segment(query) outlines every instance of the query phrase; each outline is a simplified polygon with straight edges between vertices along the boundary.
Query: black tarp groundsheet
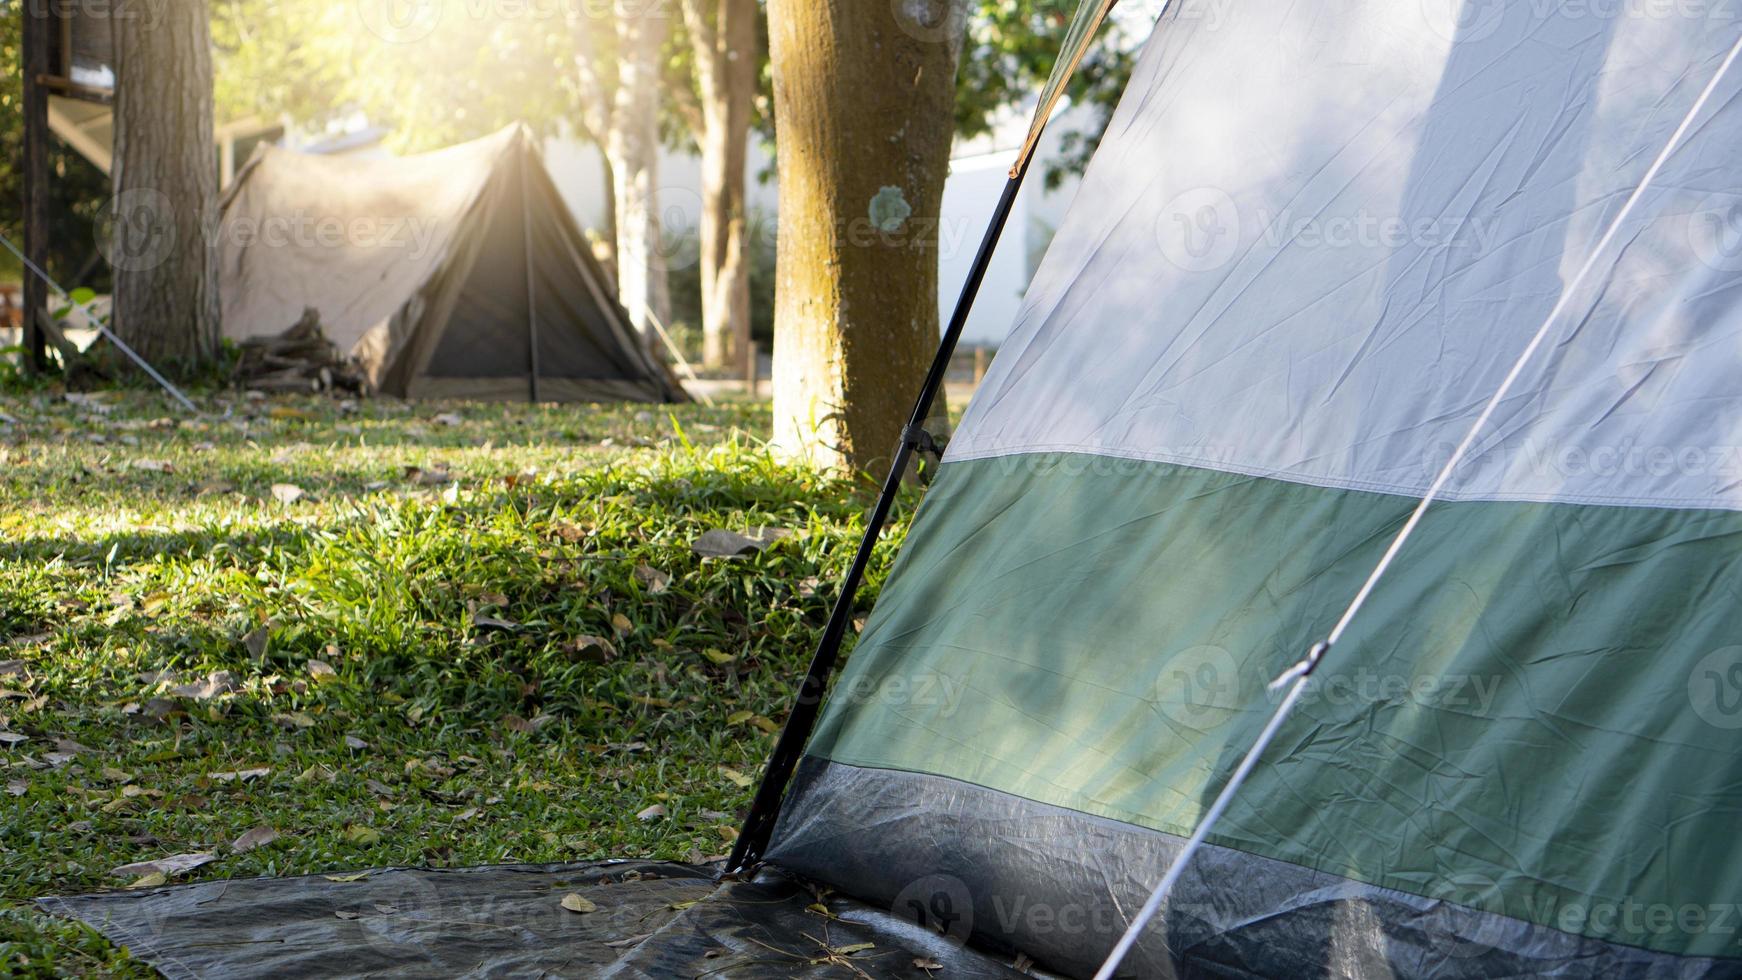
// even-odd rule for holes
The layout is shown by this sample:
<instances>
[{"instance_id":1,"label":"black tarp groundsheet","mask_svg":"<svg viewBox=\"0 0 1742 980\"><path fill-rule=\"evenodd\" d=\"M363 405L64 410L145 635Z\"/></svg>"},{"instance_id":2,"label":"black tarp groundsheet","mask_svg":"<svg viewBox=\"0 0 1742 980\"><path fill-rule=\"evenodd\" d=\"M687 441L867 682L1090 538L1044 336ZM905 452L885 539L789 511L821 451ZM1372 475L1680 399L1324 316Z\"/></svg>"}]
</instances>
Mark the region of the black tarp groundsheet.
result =
<instances>
[{"instance_id":1,"label":"black tarp groundsheet","mask_svg":"<svg viewBox=\"0 0 1742 980\"><path fill-rule=\"evenodd\" d=\"M1010 978L1027 975L1012 968L1010 958L965 948L912 922L770 871L749 882L716 882L714 868L667 863L626 861L559 865L516 865L447 870L392 868L363 873L221 880L160 888L40 900L47 911L81 920L170 978L359 977L877 978ZM561 904L570 893L584 897L596 910L577 914Z\"/></svg>"}]
</instances>

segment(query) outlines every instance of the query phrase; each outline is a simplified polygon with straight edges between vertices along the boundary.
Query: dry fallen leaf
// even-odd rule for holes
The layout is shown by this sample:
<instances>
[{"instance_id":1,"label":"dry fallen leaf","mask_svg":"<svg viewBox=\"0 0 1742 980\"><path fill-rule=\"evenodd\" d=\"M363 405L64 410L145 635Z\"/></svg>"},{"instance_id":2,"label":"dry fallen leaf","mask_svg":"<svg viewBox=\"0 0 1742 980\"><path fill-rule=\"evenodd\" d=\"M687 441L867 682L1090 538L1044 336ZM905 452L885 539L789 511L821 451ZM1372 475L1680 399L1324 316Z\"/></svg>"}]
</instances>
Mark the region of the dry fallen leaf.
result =
<instances>
[{"instance_id":1,"label":"dry fallen leaf","mask_svg":"<svg viewBox=\"0 0 1742 980\"><path fill-rule=\"evenodd\" d=\"M126 887L130 889L139 889L160 887L166 884L168 880L167 876L160 872L151 872L140 877Z\"/></svg>"},{"instance_id":2,"label":"dry fallen leaf","mask_svg":"<svg viewBox=\"0 0 1742 980\"><path fill-rule=\"evenodd\" d=\"M404 470L405 479L415 484L423 486L437 486L447 484L452 480L452 476L445 464L438 464L427 469L415 466L407 466Z\"/></svg>"},{"instance_id":3,"label":"dry fallen leaf","mask_svg":"<svg viewBox=\"0 0 1742 980\"><path fill-rule=\"evenodd\" d=\"M316 659L310 659L307 664L308 671L311 678L318 683L324 683L337 679L337 672L332 666L324 661Z\"/></svg>"},{"instance_id":4,"label":"dry fallen leaf","mask_svg":"<svg viewBox=\"0 0 1742 980\"><path fill-rule=\"evenodd\" d=\"M296 485L285 483L274 483L270 489L271 495L282 505L291 505L304 496L305 491Z\"/></svg>"},{"instance_id":5,"label":"dry fallen leaf","mask_svg":"<svg viewBox=\"0 0 1742 980\"><path fill-rule=\"evenodd\" d=\"M366 880L372 872L366 871L348 874L331 874L321 876L326 880L339 883L352 883Z\"/></svg>"},{"instance_id":6,"label":"dry fallen leaf","mask_svg":"<svg viewBox=\"0 0 1742 980\"><path fill-rule=\"evenodd\" d=\"M269 826L263 825L251 829L240 836L231 844L231 851L238 853L243 853L271 843L280 837L278 832Z\"/></svg>"},{"instance_id":7,"label":"dry fallen leaf","mask_svg":"<svg viewBox=\"0 0 1742 980\"><path fill-rule=\"evenodd\" d=\"M635 577L651 594L659 594L664 592L668 589L671 579L670 574L644 564L638 566L635 571Z\"/></svg>"},{"instance_id":8,"label":"dry fallen leaf","mask_svg":"<svg viewBox=\"0 0 1742 980\"><path fill-rule=\"evenodd\" d=\"M751 778L736 770L725 766L720 766L717 771L734 785L740 788L746 788L752 784Z\"/></svg>"},{"instance_id":9,"label":"dry fallen leaf","mask_svg":"<svg viewBox=\"0 0 1742 980\"><path fill-rule=\"evenodd\" d=\"M655 804L644 809L636 814L637 819L644 822L656 820L667 816L667 808L661 804Z\"/></svg>"},{"instance_id":10,"label":"dry fallen leaf","mask_svg":"<svg viewBox=\"0 0 1742 980\"><path fill-rule=\"evenodd\" d=\"M172 687L166 693L171 696L196 700L209 700L221 695L238 692L242 689L229 671L217 671L209 675L205 679Z\"/></svg>"},{"instance_id":11,"label":"dry fallen leaf","mask_svg":"<svg viewBox=\"0 0 1742 980\"><path fill-rule=\"evenodd\" d=\"M16 797L25 795L29 789L29 783L24 780L10 780L6 786L6 792L10 795Z\"/></svg>"},{"instance_id":12,"label":"dry fallen leaf","mask_svg":"<svg viewBox=\"0 0 1742 980\"><path fill-rule=\"evenodd\" d=\"M208 778L215 782L246 782L269 775L272 771L270 767L260 767L234 771L211 773Z\"/></svg>"},{"instance_id":13,"label":"dry fallen leaf","mask_svg":"<svg viewBox=\"0 0 1742 980\"><path fill-rule=\"evenodd\" d=\"M603 664L616 659L617 651L612 642L605 638L593 635L579 635L569 644L569 651L574 658L583 662Z\"/></svg>"},{"instance_id":14,"label":"dry fallen leaf","mask_svg":"<svg viewBox=\"0 0 1742 980\"><path fill-rule=\"evenodd\" d=\"M692 543L692 550L703 557L726 558L744 557L764 549L782 538L789 536L791 532L784 529L768 527L750 528L747 534L720 529L716 529L705 532Z\"/></svg>"},{"instance_id":15,"label":"dry fallen leaf","mask_svg":"<svg viewBox=\"0 0 1742 980\"><path fill-rule=\"evenodd\" d=\"M371 845L381 842L382 836L379 831L371 827L358 825L345 830L344 837L352 842L365 845Z\"/></svg>"},{"instance_id":16,"label":"dry fallen leaf","mask_svg":"<svg viewBox=\"0 0 1742 980\"><path fill-rule=\"evenodd\" d=\"M111 874L122 877L133 875L146 875L157 874L171 877L183 874L216 860L216 856L208 851L170 856L149 861L131 863L113 869Z\"/></svg>"},{"instance_id":17,"label":"dry fallen leaf","mask_svg":"<svg viewBox=\"0 0 1742 980\"><path fill-rule=\"evenodd\" d=\"M570 893L561 899L561 907L571 912L582 914L593 912L597 910L596 904L577 893Z\"/></svg>"},{"instance_id":18,"label":"dry fallen leaf","mask_svg":"<svg viewBox=\"0 0 1742 980\"><path fill-rule=\"evenodd\" d=\"M12 732L0 732L0 745L9 746L18 744L29 741L29 736L20 733Z\"/></svg>"},{"instance_id":19,"label":"dry fallen leaf","mask_svg":"<svg viewBox=\"0 0 1742 980\"><path fill-rule=\"evenodd\" d=\"M913 966L924 971L942 970L944 967L942 963L934 958L926 957L915 957L912 961Z\"/></svg>"},{"instance_id":20,"label":"dry fallen leaf","mask_svg":"<svg viewBox=\"0 0 1742 980\"><path fill-rule=\"evenodd\" d=\"M268 651L271 627L270 622L247 634L243 639L244 646L251 657L257 662L264 662Z\"/></svg>"}]
</instances>

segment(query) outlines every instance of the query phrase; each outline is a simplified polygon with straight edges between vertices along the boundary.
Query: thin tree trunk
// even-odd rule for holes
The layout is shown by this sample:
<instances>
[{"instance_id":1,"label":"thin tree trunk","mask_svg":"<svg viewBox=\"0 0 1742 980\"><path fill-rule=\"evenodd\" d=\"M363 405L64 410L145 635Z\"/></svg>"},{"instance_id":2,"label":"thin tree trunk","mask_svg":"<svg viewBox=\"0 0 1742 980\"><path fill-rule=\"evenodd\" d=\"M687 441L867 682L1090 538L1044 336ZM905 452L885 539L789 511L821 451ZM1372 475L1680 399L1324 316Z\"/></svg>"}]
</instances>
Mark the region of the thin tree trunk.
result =
<instances>
[{"instance_id":1,"label":"thin tree trunk","mask_svg":"<svg viewBox=\"0 0 1742 980\"><path fill-rule=\"evenodd\" d=\"M750 341L749 234L746 181L748 148L757 70L757 0L712 0L713 19L709 19L702 0L684 0L694 49L702 105L700 138L703 191L699 252L702 294L704 366L716 369L731 367L742 372Z\"/></svg>"},{"instance_id":2,"label":"thin tree trunk","mask_svg":"<svg viewBox=\"0 0 1742 980\"><path fill-rule=\"evenodd\" d=\"M658 173L660 83L660 52L670 28L665 4L649 4L618 16L619 85L605 146L615 181L617 256L619 294L632 322L651 339L650 317L665 323L669 318L669 296L659 214Z\"/></svg>"},{"instance_id":3,"label":"thin tree trunk","mask_svg":"<svg viewBox=\"0 0 1742 980\"><path fill-rule=\"evenodd\" d=\"M212 62L207 0L179 0L151 8L157 13L117 22L115 33L117 71L111 257L114 273L114 329L147 360L189 368L216 355L219 335L217 253L211 241L218 190L213 128Z\"/></svg>"},{"instance_id":4,"label":"thin tree trunk","mask_svg":"<svg viewBox=\"0 0 1742 980\"><path fill-rule=\"evenodd\" d=\"M598 245L595 249L595 255L608 275L611 288L615 289L618 278L616 191L615 171L609 159L605 158L601 149L602 163L602 180L604 191L605 224L601 231Z\"/></svg>"},{"instance_id":5,"label":"thin tree trunk","mask_svg":"<svg viewBox=\"0 0 1742 980\"><path fill-rule=\"evenodd\" d=\"M774 378L775 445L819 464L869 470L887 464L938 339L938 220L953 134L954 79L967 0L769 0L776 117L780 136L780 226Z\"/></svg>"}]
</instances>

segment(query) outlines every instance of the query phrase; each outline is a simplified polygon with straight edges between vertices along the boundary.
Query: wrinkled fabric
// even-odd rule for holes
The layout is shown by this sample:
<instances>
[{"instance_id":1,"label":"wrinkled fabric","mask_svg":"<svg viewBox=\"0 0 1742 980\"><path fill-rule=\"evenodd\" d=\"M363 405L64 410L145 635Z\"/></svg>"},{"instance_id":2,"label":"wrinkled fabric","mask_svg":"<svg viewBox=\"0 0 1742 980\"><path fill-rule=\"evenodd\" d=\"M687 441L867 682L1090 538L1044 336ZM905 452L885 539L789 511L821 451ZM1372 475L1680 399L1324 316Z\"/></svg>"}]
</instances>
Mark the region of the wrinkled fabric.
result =
<instances>
[{"instance_id":1,"label":"wrinkled fabric","mask_svg":"<svg viewBox=\"0 0 1742 980\"><path fill-rule=\"evenodd\" d=\"M314 156L263 146L226 193L217 244L224 334L237 340L280 333L313 308L328 339L358 358L374 386L389 394L413 398L528 399L536 372L540 401L683 401L687 396L650 356L612 294L612 288L543 166L529 131L517 124L480 140L412 157L379 159Z\"/></svg>"},{"instance_id":2,"label":"wrinkled fabric","mask_svg":"<svg viewBox=\"0 0 1742 980\"><path fill-rule=\"evenodd\" d=\"M947 451L951 460L1063 451L1181 463L1320 485L1419 496L1432 481L1742 33L1742 8L1735 4L1561 3L1176 0L1163 17L1027 295L1016 323ZM1446 492L1446 497L1738 509L1742 499L1742 192L1734 164L1742 133L1742 70L1725 81L1581 288Z\"/></svg>"},{"instance_id":3,"label":"wrinkled fabric","mask_svg":"<svg viewBox=\"0 0 1742 980\"><path fill-rule=\"evenodd\" d=\"M1521 920L1680 955L1742 957L1741 930L1660 928L1635 915L1613 923L1585 918L1591 908L1728 906L1742 871L1735 826L1742 811L1742 707L1732 677L1742 673L1742 513L1461 500L1436 506L1325 666L1210 839L1219 845L1427 898L1458 881L1478 882L1484 908ZM840 764L941 775L1079 812L1186 837L1278 703L1268 684L1328 631L1413 506L1407 498L1324 488L1157 463L1058 454L946 463L821 718L808 753ZM876 855L909 847L905 834L867 834L857 842ZM788 805L800 811L827 798L820 793ZM851 889L857 876L824 879Z\"/></svg>"},{"instance_id":4,"label":"wrinkled fabric","mask_svg":"<svg viewBox=\"0 0 1742 980\"><path fill-rule=\"evenodd\" d=\"M1010 957L969 948L946 935L784 875L767 872L751 882L718 882L715 869L660 862L619 861L569 865L501 866L449 870L382 868L348 881L316 876L215 881L149 890L41 900L48 911L82 920L173 980L297 977L678 977L912 980L940 976L973 980L1010 980L1023 975L1009 967ZM592 902L596 910L579 914L562 908L561 900L573 892Z\"/></svg>"},{"instance_id":5,"label":"wrinkled fabric","mask_svg":"<svg viewBox=\"0 0 1742 980\"><path fill-rule=\"evenodd\" d=\"M1176 857L1185 838L1055 807L946 778L809 760L802 763L771 860L787 868L846 880L871 901L941 921L948 936L1015 948L1070 976L1091 976L1148 895L1155 871ZM1431 897L1380 888L1330 873L1213 845L1202 850L1164 906L1163 927L1149 930L1122 967L1121 977L1315 977L1366 980L1376 977L1718 978L1742 975L1738 962L1660 954L1521 921L1494 911L1476 880L1450 881Z\"/></svg>"}]
</instances>

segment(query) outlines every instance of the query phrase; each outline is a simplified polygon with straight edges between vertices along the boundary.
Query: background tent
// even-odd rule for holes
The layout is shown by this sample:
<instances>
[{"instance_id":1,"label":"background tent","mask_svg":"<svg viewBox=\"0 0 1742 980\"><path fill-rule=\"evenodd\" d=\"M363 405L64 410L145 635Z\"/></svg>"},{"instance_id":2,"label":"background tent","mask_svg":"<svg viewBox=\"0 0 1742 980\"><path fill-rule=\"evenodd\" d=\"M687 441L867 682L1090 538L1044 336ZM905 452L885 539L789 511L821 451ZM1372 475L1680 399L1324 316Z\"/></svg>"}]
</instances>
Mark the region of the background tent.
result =
<instances>
[{"instance_id":1,"label":"background tent","mask_svg":"<svg viewBox=\"0 0 1742 980\"><path fill-rule=\"evenodd\" d=\"M317 309L328 338L359 357L375 386L389 394L415 398L682 401L682 390L649 354L614 298L614 291L544 169L528 129L519 124L477 141L409 158L361 159L315 156L264 147L249 163L224 199L219 268L225 334L236 339L279 333L298 321L305 307Z\"/></svg>"},{"instance_id":2,"label":"background tent","mask_svg":"<svg viewBox=\"0 0 1742 980\"><path fill-rule=\"evenodd\" d=\"M934 911L930 922L1022 951L1065 973L1093 973L1276 706L1267 684L1323 637L1723 60L1742 26L1712 5L1646 17L1569 5L1175 0L1168 7L987 381L972 403L803 761L768 860L876 902ZM1742 557L1742 288L1730 217L1742 194L1742 76L1718 90L1476 448L1324 668L1125 968L1133 976L1698 976L1742 973L1734 899L1742 873Z\"/></svg>"}]
</instances>

